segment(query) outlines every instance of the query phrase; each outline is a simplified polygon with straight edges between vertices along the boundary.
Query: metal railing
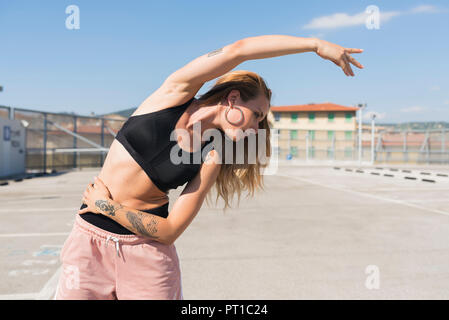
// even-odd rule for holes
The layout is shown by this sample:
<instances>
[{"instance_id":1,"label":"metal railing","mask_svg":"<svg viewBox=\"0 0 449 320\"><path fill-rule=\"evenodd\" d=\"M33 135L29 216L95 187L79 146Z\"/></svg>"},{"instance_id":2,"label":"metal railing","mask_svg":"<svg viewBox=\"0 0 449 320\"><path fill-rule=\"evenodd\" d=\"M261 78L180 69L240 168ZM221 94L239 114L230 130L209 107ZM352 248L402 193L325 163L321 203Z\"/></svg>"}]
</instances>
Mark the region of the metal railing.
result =
<instances>
[{"instance_id":1,"label":"metal railing","mask_svg":"<svg viewBox=\"0 0 449 320\"><path fill-rule=\"evenodd\" d=\"M101 167L115 135L124 123L124 119L120 120L100 117L58 113L45 112L25 109L0 106L0 117L21 120L26 129L26 170L30 172L56 170L86 167Z\"/></svg>"},{"instance_id":2,"label":"metal railing","mask_svg":"<svg viewBox=\"0 0 449 320\"><path fill-rule=\"evenodd\" d=\"M350 131L326 130L313 130L271 129L273 139L277 139L277 146L272 151L277 153L278 159L317 162L325 161L329 162L338 161L398 164L449 164L449 129L396 131L390 130L381 130L375 131L364 127L362 131L361 147L359 143L358 130ZM26 127L26 170L31 171L43 171L87 167L98 167L102 166L110 145L126 119L112 119L90 116L44 112L19 108L0 106L0 117L22 120ZM359 148L361 148L361 160L359 156Z\"/></svg>"},{"instance_id":3,"label":"metal railing","mask_svg":"<svg viewBox=\"0 0 449 320\"><path fill-rule=\"evenodd\" d=\"M371 129L363 128L362 132L361 147L358 142L359 138L358 130L349 132L334 130L310 130L272 129L273 135L278 137L278 145L277 152L279 159L309 161L346 161L351 162L358 161L366 163L411 164L449 164L449 129L411 130L404 131L392 130L380 130L372 134ZM359 158L359 148L361 148L361 158Z\"/></svg>"}]
</instances>

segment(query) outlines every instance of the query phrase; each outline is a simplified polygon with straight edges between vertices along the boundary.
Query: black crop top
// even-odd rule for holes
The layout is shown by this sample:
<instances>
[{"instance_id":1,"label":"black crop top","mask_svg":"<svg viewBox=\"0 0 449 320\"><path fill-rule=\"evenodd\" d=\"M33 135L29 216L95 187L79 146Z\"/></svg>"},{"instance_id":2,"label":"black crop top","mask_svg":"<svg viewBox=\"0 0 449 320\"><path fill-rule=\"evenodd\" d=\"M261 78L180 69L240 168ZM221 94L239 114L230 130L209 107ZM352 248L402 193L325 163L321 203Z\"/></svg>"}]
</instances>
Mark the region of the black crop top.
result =
<instances>
[{"instance_id":1,"label":"black crop top","mask_svg":"<svg viewBox=\"0 0 449 320\"><path fill-rule=\"evenodd\" d=\"M178 120L195 98L192 98L184 104L144 114L129 117L123 125L115 137L124 147L145 172L151 180L161 191L166 192L170 189L174 189L193 179L200 169L203 160L201 155L205 153L204 148L211 149L211 142L213 136L195 152L188 152L184 150L177 145L177 141L170 140L170 135L174 129ZM88 212L81 215L82 218L88 222L107 231L120 234L133 234L132 232L110 218L103 215ZM175 147L177 148L179 157L186 156L190 157L190 162L186 163L174 164L170 158L170 150ZM168 204L144 211L167 218L168 214ZM201 157L201 163L193 163L194 157ZM80 209L84 208L87 206L83 203Z\"/></svg>"},{"instance_id":2,"label":"black crop top","mask_svg":"<svg viewBox=\"0 0 449 320\"><path fill-rule=\"evenodd\" d=\"M177 141L170 140L170 135L174 129L178 120L195 98L192 98L184 104L153 112L130 117L124 124L115 137L125 148L133 158L137 162L150 178L151 180L161 191L166 192L170 189L175 189L180 186L189 181L197 174L201 166L201 163L193 163L194 157L201 156L213 137L210 138L207 143L203 144L201 148L195 152L188 152L178 146ZM174 164L170 158L170 153L173 148L177 148L179 157L186 156L190 158L190 162L186 163Z\"/></svg>"}]
</instances>

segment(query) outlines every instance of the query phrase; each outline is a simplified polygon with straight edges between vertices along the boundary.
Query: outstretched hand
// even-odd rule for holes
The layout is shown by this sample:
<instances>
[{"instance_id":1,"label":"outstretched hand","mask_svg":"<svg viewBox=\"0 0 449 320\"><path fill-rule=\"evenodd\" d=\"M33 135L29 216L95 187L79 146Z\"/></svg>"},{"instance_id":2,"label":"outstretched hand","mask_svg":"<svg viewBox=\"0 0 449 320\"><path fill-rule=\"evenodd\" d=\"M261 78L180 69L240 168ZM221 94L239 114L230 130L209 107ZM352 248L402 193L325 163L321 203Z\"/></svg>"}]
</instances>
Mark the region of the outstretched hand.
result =
<instances>
[{"instance_id":1,"label":"outstretched hand","mask_svg":"<svg viewBox=\"0 0 449 320\"><path fill-rule=\"evenodd\" d=\"M78 213L81 214L88 212L93 212L101 215L100 206L103 207L108 200L112 200L112 197L108 189L101 179L97 177L94 178L94 183L89 183L83 195L82 202L87 205L87 207L79 210Z\"/></svg>"},{"instance_id":2,"label":"outstretched hand","mask_svg":"<svg viewBox=\"0 0 449 320\"><path fill-rule=\"evenodd\" d=\"M363 49L345 48L336 44L323 40L319 39L316 52L319 56L323 58L331 61L335 64L343 69L344 73L348 76L355 76L350 64L351 63L361 69L365 68L349 54L355 53L359 53L363 52Z\"/></svg>"}]
</instances>

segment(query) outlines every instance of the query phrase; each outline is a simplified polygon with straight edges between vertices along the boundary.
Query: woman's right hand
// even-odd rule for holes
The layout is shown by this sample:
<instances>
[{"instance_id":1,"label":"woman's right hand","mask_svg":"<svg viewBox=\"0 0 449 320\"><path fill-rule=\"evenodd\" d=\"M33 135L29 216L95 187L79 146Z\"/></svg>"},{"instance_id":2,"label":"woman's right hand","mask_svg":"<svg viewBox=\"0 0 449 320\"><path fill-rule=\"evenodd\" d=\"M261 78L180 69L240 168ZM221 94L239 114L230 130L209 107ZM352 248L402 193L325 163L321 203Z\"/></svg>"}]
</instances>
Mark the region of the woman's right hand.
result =
<instances>
[{"instance_id":1,"label":"woman's right hand","mask_svg":"<svg viewBox=\"0 0 449 320\"><path fill-rule=\"evenodd\" d=\"M98 214L102 214L104 209L108 209L111 207L108 203L109 200L113 200L111 194L109 190L100 178L96 177L94 183L89 183L86 189L83 194L82 202L88 206L82 209L79 209L78 213L83 214L87 212L90 212Z\"/></svg>"},{"instance_id":2,"label":"woman's right hand","mask_svg":"<svg viewBox=\"0 0 449 320\"><path fill-rule=\"evenodd\" d=\"M336 65L341 67L347 76L354 76L354 74L350 64L351 63L361 69L365 68L349 54L354 53L359 53L363 52L363 49L347 48L338 45L324 40L318 39L316 51L317 54L324 59L332 61Z\"/></svg>"}]
</instances>

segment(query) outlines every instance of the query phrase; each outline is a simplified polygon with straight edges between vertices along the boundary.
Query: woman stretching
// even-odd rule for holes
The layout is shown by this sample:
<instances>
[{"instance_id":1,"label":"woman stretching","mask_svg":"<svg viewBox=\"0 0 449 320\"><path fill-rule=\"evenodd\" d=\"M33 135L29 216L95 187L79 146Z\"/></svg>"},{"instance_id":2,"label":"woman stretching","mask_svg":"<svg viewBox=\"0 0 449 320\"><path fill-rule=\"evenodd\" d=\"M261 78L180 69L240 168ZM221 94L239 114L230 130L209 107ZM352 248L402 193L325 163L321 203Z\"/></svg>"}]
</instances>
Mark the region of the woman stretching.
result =
<instances>
[{"instance_id":1,"label":"woman stretching","mask_svg":"<svg viewBox=\"0 0 449 320\"><path fill-rule=\"evenodd\" d=\"M254 190L263 188L261 169L268 165L258 158L249 164L248 140L253 132L256 137L264 131L262 146L270 157L270 130L267 118L271 100L271 91L261 76L249 71L229 71L245 61L312 51L340 66L347 76L354 76L350 63L362 69L364 67L349 54L363 52L359 49L346 48L323 40L282 35L266 35L242 39L197 58L170 75L161 86L144 101L122 126L112 144L98 177L87 186L72 230L61 251L62 270L55 299L183 299L179 260L174 243L196 216L214 184L218 195L224 199L226 209L232 196L246 190L253 196ZM168 191L188 183L168 213ZM238 152L229 159L224 153L229 150L226 140L230 142L232 151L243 141L243 162L234 161L239 157ZM211 89L198 99L193 98L203 84L220 76Z\"/></svg>"}]
</instances>

